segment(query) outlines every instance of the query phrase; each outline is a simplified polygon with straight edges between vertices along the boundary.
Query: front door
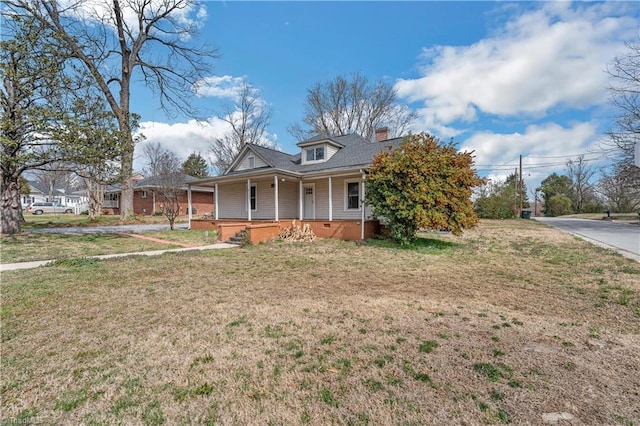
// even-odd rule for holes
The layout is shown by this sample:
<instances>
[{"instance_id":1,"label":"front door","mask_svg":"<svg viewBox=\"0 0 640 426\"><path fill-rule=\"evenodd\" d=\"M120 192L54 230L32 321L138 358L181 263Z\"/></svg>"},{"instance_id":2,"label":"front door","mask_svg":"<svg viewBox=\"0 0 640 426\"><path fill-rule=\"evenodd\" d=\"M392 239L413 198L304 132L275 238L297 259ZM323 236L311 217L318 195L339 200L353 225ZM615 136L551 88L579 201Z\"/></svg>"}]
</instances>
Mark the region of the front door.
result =
<instances>
[{"instance_id":1,"label":"front door","mask_svg":"<svg viewBox=\"0 0 640 426\"><path fill-rule=\"evenodd\" d=\"M315 219L315 184L308 184L303 187L304 196L304 200L303 219Z\"/></svg>"}]
</instances>

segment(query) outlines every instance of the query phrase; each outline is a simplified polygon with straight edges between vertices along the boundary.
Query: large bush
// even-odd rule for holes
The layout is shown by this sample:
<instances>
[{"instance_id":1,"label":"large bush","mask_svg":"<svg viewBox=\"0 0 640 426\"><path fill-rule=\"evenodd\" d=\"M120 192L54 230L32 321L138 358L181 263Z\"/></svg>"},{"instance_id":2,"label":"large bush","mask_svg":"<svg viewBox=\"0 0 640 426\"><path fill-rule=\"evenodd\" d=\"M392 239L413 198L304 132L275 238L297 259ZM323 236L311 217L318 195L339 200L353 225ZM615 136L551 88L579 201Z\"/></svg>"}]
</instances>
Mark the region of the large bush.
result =
<instances>
[{"instance_id":1,"label":"large bush","mask_svg":"<svg viewBox=\"0 0 640 426\"><path fill-rule=\"evenodd\" d=\"M421 228L450 230L455 235L460 235L463 229L474 226L478 220L471 201L472 188L480 185L482 181L472 168L473 162L470 152L458 152L453 144L440 144L436 138L425 133L408 136L405 142L395 150L382 152L375 158L366 178L366 203L372 206L374 215L385 220L392 238L403 244L409 243L415 239L417 230Z\"/></svg>"}]
</instances>

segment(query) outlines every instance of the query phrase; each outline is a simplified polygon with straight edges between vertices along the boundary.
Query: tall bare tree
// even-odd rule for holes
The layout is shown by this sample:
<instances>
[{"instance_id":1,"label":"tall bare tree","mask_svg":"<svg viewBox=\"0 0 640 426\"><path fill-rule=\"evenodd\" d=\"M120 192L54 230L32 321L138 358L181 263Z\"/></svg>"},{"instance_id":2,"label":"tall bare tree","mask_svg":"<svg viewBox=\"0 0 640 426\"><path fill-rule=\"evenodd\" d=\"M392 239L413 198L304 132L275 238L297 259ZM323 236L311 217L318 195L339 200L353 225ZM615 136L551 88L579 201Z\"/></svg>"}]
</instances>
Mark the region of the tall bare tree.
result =
<instances>
[{"instance_id":1,"label":"tall bare tree","mask_svg":"<svg viewBox=\"0 0 640 426\"><path fill-rule=\"evenodd\" d=\"M146 177L158 176L163 162L168 155L176 155L162 146L159 142L147 142L142 147L142 158L144 163L144 167L143 171Z\"/></svg>"},{"instance_id":2,"label":"tall bare tree","mask_svg":"<svg viewBox=\"0 0 640 426\"><path fill-rule=\"evenodd\" d=\"M580 155L577 160L571 160L567 162L567 176L571 182L569 197L572 202L575 213L582 213L587 205L596 203L594 185L593 179L596 171L594 167L588 164L587 160L585 160L584 155Z\"/></svg>"},{"instance_id":3,"label":"tall bare tree","mask_svg":"<svg viewBox=\"0 0 640 426\"><path fill-rule=\"evenodd\" d=\"M257 90L244 81L238 92L237 99L232 105L226 107L223 113L217 116L229 125L229 130L222 137L213 139L209 146L214 158L212 165L219 174L224 173L232 162L235 157L245 144L250 143L274 148L274 144L268 140L266 129L270 122L271 112Z\"/></svg>"},{"instance_id":4,"label":"tall bare tree","mask_svg":"<svg viewBox=\"0 0 640 426\"><path fill-rule=\"evenodd\" d=\"M16 13L21 13L35 18L56 36L65 47L71 51L77 65L84 67L92 76L96 87L103 95L117 121L121 146L121 217L125 219L133 214L133 183L131 179L133 171L134 139L131 127L131 87L135 75L158 97L161 107L166 110L177 110L196 115L188 99L197 83L208 72L210 60L216 57L216 51L206 46L193 44L193 37L197 32L205 8L194 0L122 0L100 1L79 0L72 2L63 2L55 0L5 0L6 4Z\"/></svg>"},{"instance_id":5,"label":"tall bare tree","mask_svg":"<svg viewBox=\"0 0 640 426\"><path fill-rule=\"evenodd\" d=\"M640 167L634 166L634 147L640 143L640 38L632 42L628 43L626 54L616 58L608 69L610 80L609 91L612 103L619 113L614 123L614 127L603 144L605 149L614 157L616 163L615 168L616 179L628 191L630 199L640 199Z\"/></svg>"},{"instance_id":6,"label":"tall bare tree","mask_svg":"<svg viewBox=\"0 0 640 426\"><path fill-rule=\"evenodd\" d=\"M372 83L363 75L356 73L349 77L339 76L325 83L318 83L308 91L303 122L294 124L289 128L289 132L295 137L300 140L316 134L332 136L356 133L367 139L371 139L377 128L384 126L389 127L392 136L399 136L406 132L409 126L416 116L408 107L399 103L396 91L391 83L380 81Z\"/></svg>"},{"instance_id":7,"label":"tall bare tree","mask_svg":"<svg viewBox=\"0 0 640 426\"><path fill-rule=\"evenodd\" d=\"M628 173L621 172L615 168L611 171L603 171L595 187L596 190L600 195L609 209L614 212L627 212L638 211L640 208L640 195L633 187L637 188L640 184L640 180L634 182L629 179Z\"/></svg>"}]
</instances>

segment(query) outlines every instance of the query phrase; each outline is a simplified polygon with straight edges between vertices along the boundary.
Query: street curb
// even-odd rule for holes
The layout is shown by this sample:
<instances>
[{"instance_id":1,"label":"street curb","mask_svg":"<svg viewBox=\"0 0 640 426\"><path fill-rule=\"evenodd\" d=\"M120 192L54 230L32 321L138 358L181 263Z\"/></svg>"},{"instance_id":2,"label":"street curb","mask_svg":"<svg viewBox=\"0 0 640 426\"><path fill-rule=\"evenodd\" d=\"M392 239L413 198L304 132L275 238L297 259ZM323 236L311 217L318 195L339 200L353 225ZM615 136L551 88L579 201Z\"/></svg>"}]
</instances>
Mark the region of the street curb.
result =
<instances>
[{"instance_id":1,"label":"street curb","mask_svg":"<svg viewBox=\"0 0 640 426\"><path fill-rule=\"evenodd\" d=\"M564 233L575 236L584 240L594 245L607 249L611 250L621 255L626 258L640 262L640 256L628 251L605 243L585 236L579 233L562 229L548 222L538 221L536 222L557 230Z\"/></svg>"}]
</instances>

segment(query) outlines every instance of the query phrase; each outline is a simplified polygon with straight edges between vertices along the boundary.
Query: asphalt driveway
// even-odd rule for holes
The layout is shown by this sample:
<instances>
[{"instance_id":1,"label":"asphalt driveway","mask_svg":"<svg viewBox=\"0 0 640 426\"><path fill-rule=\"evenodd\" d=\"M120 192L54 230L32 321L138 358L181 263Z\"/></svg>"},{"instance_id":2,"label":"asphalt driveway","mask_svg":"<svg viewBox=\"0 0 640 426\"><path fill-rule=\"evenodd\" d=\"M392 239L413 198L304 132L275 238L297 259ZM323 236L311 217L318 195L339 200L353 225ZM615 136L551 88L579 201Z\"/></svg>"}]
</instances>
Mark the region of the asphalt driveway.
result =
<instances>
[{"instance_id":1,"label":"asphalt driveway","mask_svg":"<svg viewBox=\"0 0 640 426\"><path fill-rule=\"evenodd\" d=\"M566 218L537 217L533 219L559 229L576 235L592 243L608 248L614 249L624 256L640 262L640 223L637 221L633 222L629 221L614 221Z\"/></svg>"}]
</instances>

